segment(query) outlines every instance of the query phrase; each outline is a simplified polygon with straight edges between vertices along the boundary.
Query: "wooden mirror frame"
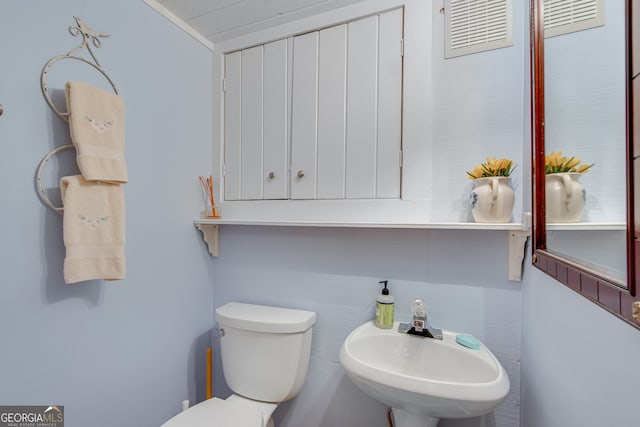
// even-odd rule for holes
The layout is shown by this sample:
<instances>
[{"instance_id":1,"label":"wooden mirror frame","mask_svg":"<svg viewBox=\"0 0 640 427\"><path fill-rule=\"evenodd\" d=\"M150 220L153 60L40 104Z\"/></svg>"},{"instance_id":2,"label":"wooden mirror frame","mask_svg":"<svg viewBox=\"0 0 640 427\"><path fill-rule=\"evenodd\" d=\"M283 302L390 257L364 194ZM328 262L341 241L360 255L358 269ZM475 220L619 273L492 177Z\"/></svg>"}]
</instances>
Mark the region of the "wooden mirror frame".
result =
<instances>
[{"instance_id":1,"label":"wooden mirror frame","mask_svg":"<svg viewBox=\"0 0 640 427\"><path fill-rule=\"evenodd\" d=\"M634 178L634 166L640 159L634 161L633 132L635 117L633 113L632 70L633 13L631 0L625 1L626 29L626 99L627 203L627 290L621 287L605 276L548 251L546 246L545 197L545 165L544 58L544 41L543 0L531 0L531 91L532 113L532 183L533 229L532 262L536 267L588 299L632 325L640 329L640 300L636 291L637 276L640 272L640 248L634 236L640 237L640 231L636 232L634 225L634 199L640 200L640 196L635 199ZM640 178L640 171L635 171ZM640 116L640 111L635 113Z\"/></svg>"}]
</instances>

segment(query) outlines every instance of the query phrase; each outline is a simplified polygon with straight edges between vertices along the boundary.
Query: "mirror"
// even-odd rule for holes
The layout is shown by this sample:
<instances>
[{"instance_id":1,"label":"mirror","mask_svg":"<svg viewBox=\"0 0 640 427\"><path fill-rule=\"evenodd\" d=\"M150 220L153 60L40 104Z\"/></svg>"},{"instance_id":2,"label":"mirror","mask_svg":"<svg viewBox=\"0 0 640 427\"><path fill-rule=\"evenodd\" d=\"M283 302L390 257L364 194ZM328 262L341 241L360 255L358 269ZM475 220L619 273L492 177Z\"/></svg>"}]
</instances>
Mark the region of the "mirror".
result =
<instances>
[{"instance_id":1,"label":"mirror","mask_svg":"<svg viewBox=\"0 0 640 427\"><path fill-rule=\"evenodd\" d=\"M571 1L532 0L532 51L533 155L534 265L613 312L631 321L634 286L632 155L631 151L630 30L631 0L609 1L596 0L579 2Z\"/></svg>"},{"instance_id":2,"label":"mirror","mask_svg":"<svg viewBox=\"0 0 640 427\"><path fill-rule=\"evenodd\" d=\"M552 21L546 20L544 45L545 117L546 193L547 249L588 266L622 287L627 288L626 247L626 144L626 63L625 10L624 1L602 2L591 0L592 9L587 12L570 10L571 1L545 2L545 16L554 16ZM549 170L565 170L570 166L572 157L586 166L593 165L584 172L567 175L548 174ZM571 28L577 14L593 14L576 28ZM580 206L572 205L580 196L579 191L585 195ZM573 181L565 181L568 175Z\"/></svg>"}]
</instances>

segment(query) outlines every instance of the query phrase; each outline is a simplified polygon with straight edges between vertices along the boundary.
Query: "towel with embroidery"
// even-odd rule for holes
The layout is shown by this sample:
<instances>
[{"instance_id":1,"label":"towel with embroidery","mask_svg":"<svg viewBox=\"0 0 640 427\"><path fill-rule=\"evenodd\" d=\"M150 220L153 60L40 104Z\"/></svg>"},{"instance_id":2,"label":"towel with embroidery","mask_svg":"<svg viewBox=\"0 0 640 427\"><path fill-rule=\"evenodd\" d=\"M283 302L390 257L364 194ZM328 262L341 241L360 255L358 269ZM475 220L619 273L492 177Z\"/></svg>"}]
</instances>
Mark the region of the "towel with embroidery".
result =
<instances>
[{"instance_id":1,"label":"towel with embroidery","mask_svg":"<svg viewBox=\"0 0 640 427\"><path fill-rule=\"evenodd\" d=\"M71 138L77 152L76 156L78 167L85 180L124 183L128 182L128 176L126 164L124 157L125 137L124 114L124 101L122 97L86 83L78 82L67 82L65 86L66 101L69 114L69 122Z\"/></svg>"},{"instance_id":2,"label":"towel with embroidery","mask_svg":"<svg viewBox=\"0 0 640 427\"><path fill-rule=\"evenodd\" d=\"M94 279L117 280L124 279L126 266L124 253L125 241L125 207L124 192L121 185L116 184L87 182L81 175L62 177L60 185L64 209L63 224L63 238L65 247L64 272L65 283L74 283Z\"/></svg>"}]
</instances>

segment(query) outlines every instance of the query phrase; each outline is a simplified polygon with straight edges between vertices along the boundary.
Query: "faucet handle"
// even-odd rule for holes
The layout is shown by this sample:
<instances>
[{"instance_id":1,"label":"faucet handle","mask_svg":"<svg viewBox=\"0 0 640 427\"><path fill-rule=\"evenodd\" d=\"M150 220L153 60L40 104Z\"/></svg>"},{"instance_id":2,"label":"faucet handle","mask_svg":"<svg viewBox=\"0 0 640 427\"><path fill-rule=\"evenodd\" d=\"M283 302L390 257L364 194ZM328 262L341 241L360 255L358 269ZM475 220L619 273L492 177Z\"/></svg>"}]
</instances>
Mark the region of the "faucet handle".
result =
<instances>
[{"instance_id":1,"label":"faucet handle","mask_svg":"<svg viewBox=\"0 0 640 427\"><path fill-rule=\"evenodd\" d=\"M412 308L412 314L414 318L417 317L426 318L426 306L424 300L420 299L416 299L413 303Z\"/></svg>"},{"instance_id":2,"label":"faucet handle","mask_svg":"<svg viewBox=\"0 0 640 427\"><path fill-rule=\"evenodd\" d=\"M416 299L412 306L412 314L413 316L412 325L417 332L422 332L426 325L426 307L423 299Z\"/></svg>"}]
</instances>

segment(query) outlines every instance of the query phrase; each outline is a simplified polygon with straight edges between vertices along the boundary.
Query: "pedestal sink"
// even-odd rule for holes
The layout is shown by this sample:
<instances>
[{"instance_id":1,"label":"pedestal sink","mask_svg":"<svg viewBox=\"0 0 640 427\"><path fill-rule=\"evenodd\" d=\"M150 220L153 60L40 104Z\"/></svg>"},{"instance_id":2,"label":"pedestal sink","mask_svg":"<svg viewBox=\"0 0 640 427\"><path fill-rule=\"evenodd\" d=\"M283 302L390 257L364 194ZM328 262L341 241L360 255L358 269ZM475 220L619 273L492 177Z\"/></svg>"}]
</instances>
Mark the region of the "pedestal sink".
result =
<instances>
[{"instance_id":1,"label":"pedestal sink","mask_svg":"<svg viewBox=\"0 0 640 427\"><path fill-rule=\"evenodd\" d=\"M378 329L372 321L360 326L347 337L340 351L340 360L349 378L363 391L384 404L392 407L396 427L436 427L440 418L463 418L479 416L492 411L505 399L510 387L508 376L503 367L487 347L481 344L479 349L475 350L456 343L457 333L444 330L442 341L398 332L398 323L391 329Z\"/></svg>"}]
</instances>

